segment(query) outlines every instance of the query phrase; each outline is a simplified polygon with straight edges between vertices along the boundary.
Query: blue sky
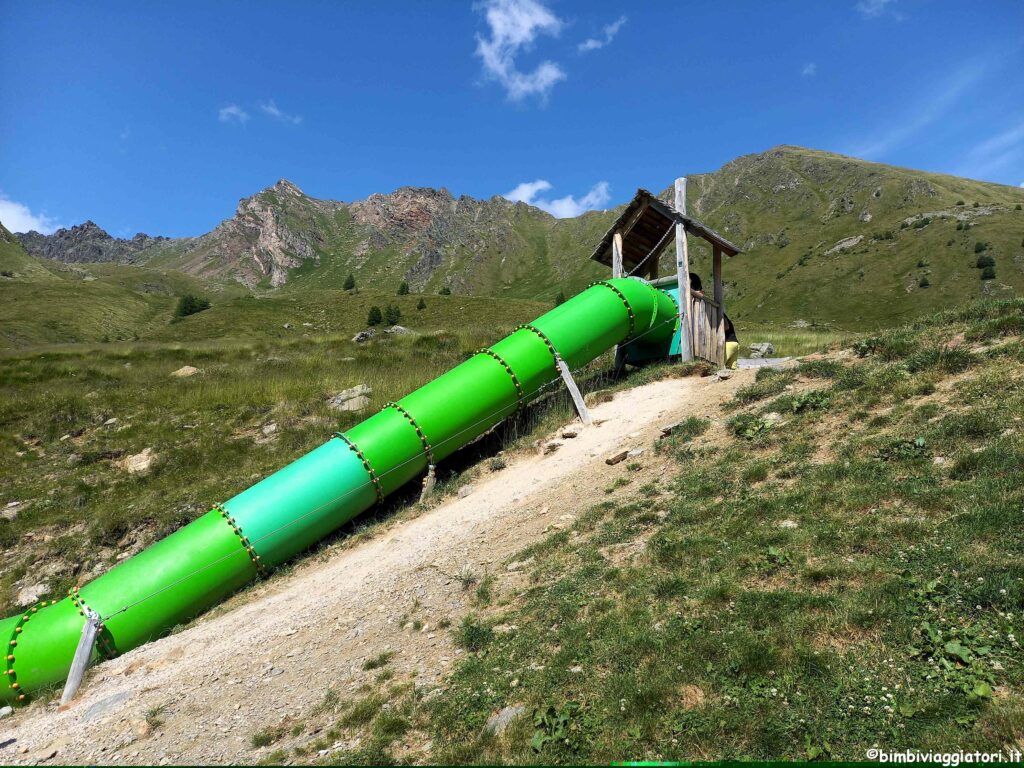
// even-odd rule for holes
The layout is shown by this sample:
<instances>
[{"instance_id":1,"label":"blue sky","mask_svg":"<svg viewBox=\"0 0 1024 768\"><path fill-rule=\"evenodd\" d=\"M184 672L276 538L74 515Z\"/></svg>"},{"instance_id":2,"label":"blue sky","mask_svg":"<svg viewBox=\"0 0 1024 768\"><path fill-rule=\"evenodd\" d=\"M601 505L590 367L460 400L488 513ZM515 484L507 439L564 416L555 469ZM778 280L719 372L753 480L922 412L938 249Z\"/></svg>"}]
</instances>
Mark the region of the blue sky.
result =
<instances>
[{"instance_id":1,"label":"blue sky","mask_svg":"<svg viewBox=\"0 0 1024 768\"><path fill-rule=\"evenodd\" d=\"M1024 4L1017 0L969 3L934 0L809 0L805 2L664 2L503 0L391 3L303 2L94 3L4 0L0 10L0 220L13 229L64 227L91 218L113 234L197 235L233 214L237 200L286 177L314 196L350 201L405 185L446 186L454 195L514 195L565 216L622 202L639 186L660 190L677 175L714 170L735 157L787 142L910 167L958 174L1016 186L1024 183Z\"/></svg>"}]
</instances>

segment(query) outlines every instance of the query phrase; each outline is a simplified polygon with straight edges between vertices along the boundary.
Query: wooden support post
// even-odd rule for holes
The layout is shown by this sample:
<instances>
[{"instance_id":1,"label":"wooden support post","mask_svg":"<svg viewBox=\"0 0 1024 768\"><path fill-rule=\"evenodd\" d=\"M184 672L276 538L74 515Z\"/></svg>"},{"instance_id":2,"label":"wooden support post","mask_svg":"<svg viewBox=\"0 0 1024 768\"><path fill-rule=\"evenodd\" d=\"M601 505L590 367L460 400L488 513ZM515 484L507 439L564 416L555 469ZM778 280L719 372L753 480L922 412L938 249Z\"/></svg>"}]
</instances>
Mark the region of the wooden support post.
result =
<instances>
[{"instance_id":1,"label":"wooden support post","mask_svg":"<svg viewBox=\"0 0 1024 768\"><path fill-rule=\"evenodd\" d=\"M94 646L101 622L100 616L90 609L86 609L86 619L82 629L82 633L70 668L60 703L62 706L68 704L76 695L92 656Z\"/></svg>"},{"instance_id":2,"label":"wooden support post","mask_svg":"<svg viewBox=\"0 0 1024 768\"><path fill-rule=\"evenodd\" d=\"M690 291L688 249L685 226L681 221L675 224L676 254L676 271L678 282L680 337L680 359L685 362L693 361L692 328L692 313ZM674 206L677 212L686 214L686 178L676 178Z\"/></svg>"},{"instance_id":3,"label":"wooden support post","mask_svg":"<svg viewBox=\"0 0 1024 768\"><path fill-rule=\"evenodd\" d=\"M565 361L560 356L556 356L556 362L562 378L566 385L574 402L576 409L581 420L585 426L589 426L592 422L583 398L577 386Z\"/></svg>"},{"instance_id":4,"label":"wooden support post","mask_svg":"<svg viewBox=\"0 0 1024 768\"><path fill-rule=\"evenodd\" d=\"M619 278L623 276L623 240L621 232L616 232L613 237L612 250L612 278Z\"/></svg>"},{"instance_id":5,"label":"wooden support post","mask_svg":"<svg viewBox=\"0 0 1024 768\"><path fill-rule=\"evenodd\" d=\"M422 482L420 501L422 502L430 496L435 486L436 479L435 472L435 467L432 463L428 468L428 471Z\"/></svg>"},{"instance_id":6,"label":"wooden support post","mask_svg":"<svg viewBox=\"0 0 1024 768\"><path fill-rule=\"evenodd\" d=\"M713 245L713 262L714 300L717 305L715 329L718 363L724 367L726 358L725 349L725 320L724 287L722 276L722 251L719 245Z\"/></svg>"}]
</instances>

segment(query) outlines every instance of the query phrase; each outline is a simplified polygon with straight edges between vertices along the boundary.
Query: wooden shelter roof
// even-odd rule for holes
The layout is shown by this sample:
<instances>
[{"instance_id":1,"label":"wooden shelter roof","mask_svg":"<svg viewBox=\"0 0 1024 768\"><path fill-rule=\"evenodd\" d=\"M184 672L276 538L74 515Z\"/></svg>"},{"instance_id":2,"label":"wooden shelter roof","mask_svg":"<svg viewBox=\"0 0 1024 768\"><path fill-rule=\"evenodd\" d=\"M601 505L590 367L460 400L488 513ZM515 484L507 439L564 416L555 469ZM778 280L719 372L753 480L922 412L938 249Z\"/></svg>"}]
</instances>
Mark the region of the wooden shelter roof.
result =
<instances>
[{"instance_id":1,"label":"wooden shelter roof","mask_svg":"<svg viewBox=\"0 0 1024 768\"><path fill-rule=\"evenodd\" d=\"M623 231L623 267L627 275L648 259L656 259L663 248L671 241L675 223L681 222L687 231L717 246L727 255L732 256L740 252L739 248L716 232L695 219L680 213L645 189L638 189L634 198L611 226L593 252L591 259L611 267L612 261L612 241L616 231Z\"/></svg>"}]
</instances>

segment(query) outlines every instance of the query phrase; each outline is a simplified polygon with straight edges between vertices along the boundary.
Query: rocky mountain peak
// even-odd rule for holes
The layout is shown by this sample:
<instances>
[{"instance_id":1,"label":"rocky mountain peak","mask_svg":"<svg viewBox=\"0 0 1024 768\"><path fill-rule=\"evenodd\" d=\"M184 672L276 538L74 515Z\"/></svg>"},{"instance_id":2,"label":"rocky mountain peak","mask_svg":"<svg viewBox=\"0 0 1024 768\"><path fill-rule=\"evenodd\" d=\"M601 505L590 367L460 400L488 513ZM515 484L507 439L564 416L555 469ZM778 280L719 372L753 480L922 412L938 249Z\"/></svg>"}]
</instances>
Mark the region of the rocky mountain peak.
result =
<instances>
[{"instance_id":1,"label":"rocky mountain peak","mask_svg":"<svg viewBox=\"0 0 1024 768\"><path fill-rule=\"evenodd\" d=\"M269 189L275 192L280 193L289 194L297 196L304 196L304 192L293 183L286 179L280 179L271 187Z\"/></svg>"}]
</instances>

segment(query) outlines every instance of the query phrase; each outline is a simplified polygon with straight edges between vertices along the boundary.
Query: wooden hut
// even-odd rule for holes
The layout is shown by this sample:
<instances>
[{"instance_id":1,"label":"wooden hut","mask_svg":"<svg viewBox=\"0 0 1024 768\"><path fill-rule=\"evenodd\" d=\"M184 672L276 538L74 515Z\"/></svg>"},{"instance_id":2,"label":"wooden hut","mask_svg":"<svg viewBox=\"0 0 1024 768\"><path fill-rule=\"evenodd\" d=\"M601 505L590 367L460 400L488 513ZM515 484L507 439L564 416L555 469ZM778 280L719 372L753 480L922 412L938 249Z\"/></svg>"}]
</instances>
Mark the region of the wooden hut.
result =
<instances>
[{"instance_id":1,"label":"wooden hut","mask_svg":"<svg viewBox=\"0 0 1024 768\"><path fill-rule=\"evenodd\" d=\"M634 276L645 278L660 287L678 284L679 292L680 333L679 350L681 359L688 360L698 357L720 365L725 363L725 307L722 277L722 254L732 256L740 252L739 248L716 232L685 213L685 179L678 179L675 186L675 205L669 205L646 190L639 189L635 196L604 236L590 258L611 267L613 277ZM687 234L701 238L711 245L713 257L713 290L710 297L698 295L689 288L689 262ZM674 242L676 256L674 274L661 278L659 274L659 257L670 242Z\"/></svg>"}]
</instances>

